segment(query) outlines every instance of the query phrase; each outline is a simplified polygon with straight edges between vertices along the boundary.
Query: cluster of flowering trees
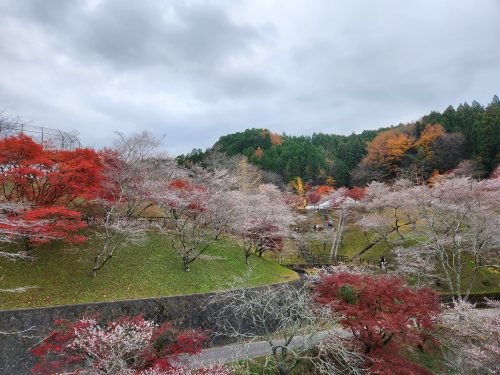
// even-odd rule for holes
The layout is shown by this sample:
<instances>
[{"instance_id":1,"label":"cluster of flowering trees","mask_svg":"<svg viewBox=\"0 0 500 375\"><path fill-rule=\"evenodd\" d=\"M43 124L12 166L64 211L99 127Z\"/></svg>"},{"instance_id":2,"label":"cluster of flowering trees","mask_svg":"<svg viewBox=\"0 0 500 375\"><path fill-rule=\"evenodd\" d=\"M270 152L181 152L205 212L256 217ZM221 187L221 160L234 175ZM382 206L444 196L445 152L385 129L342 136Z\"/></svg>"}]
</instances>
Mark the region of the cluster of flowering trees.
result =
<instances>
[{"instance_id":1,"label":"cluster of flowering trees","mask_svg":"<svg viewBox=\"0 0 500 375\"><path fill-rule=\"evenodd\" d=\"M465 301L461 301L455 304L451 314L444 316L442 320L442 324L444 328L443 336L448 344L445 351L445 358L447 367L453 372L464 372L472 374L496 374L500 372L500 365L498 361L500 354L500 337L497 330L500 326L500 317L493 309L493 313L480 313L473 305ZM491 308L500 308L500 301L487 301Z\"/></svg>"},{"instance_id":2,"label":"cluster of flowering trees","mask_svg":"<svg viewBox=\"0 0 500 375\"><path fill-rule=\"evenodd\" d=\"M280 251L283 247L284 239L293 236L291 228L295 221L294 213L291 207L286 203L286 199L280 191L273 185L266 184L258 186L257 191L236 191L231 194L232 198L239 205L231 224L231 232L237 235L239 239L243 242L242 247L245 258L245 261L248 265L248 259L251 253L256 252L260 257L265 251L272 250Z\"/></svg>"},{"instance_id":3,"label":"cluster of flowering trees","mask_svg":"<svg viewBox=\"0 0 500 375\"><path fill-rule=\"evenodd\" d=\"M347 224L356 225L363 230L366 237L369 241L368 245L358 251L356 256L360 256L382 241L391 249L391 272L405 276L412 275L419 285L429 285L436 282L444 286L456 302L468 299L480 270L495 263L495 253L500 243L500 179L497 172L493 172L489 179L479 180L463 175L462 170L445 175L436 175L428 185L417 185L409 180L401 179L389 184L372 181L366 188L338 189L329 195L334 217L332 228L313 235L322 238L327 234L332 243L330 254L332 258L336 256Z\"/></svg>"},{"instance_id":4,"label":"cluster of flowering trees","mask_svg":"<svg viewBox=\"0 0 500 375\"><path fill-rule=\"evenodd\" d=\"M219 167L204 169L193 166L189 169L177 165L174 160L157 152L160 141L147 132L125 135L120 133L112 147L98 152L88 149L79 149L72 151L57 151L36 143L24 134L2 139L0 143L0 233L2 240L23 241L27 251L38 245L54 240L63 240L70 243L80 243L86 240L82 231L87 225L82 219L82 212L91 219L93 236L99 239L92 268L93 276L114 256L117 249L127 243L144 240L146 229L139 219L147 209L154 207L164 219L158 229L167 233L173 247L181 257L185 271L215 241L224 236L235 236L241 240L246 262L252 251L259 255L268 250L280 250L294 220L294 214L281 192L271 185L260 185L249 171L248 164L240 161L231 169Z\"/></svg>"},{"instance_id":5,"label":"cluster of flowering trees","mask_svg":"<svg viewBox=\"0 0 500 375\"><path fill-rule=\"evenodd\" d=\"M226 368L220 365L196 369L190 369L183 367L181 358L199 353L207 337L202 332L193 330L179 331L170 323L159 325L152 321L146 320L141 316L134 317L123 317L106 324L101 323L96 317L83 318L75 322L65 321L56 321L56 327L31 353L40 360L32 370L33 374L49 374L58 373L70 369L72 373L111 374L121 375L125 374L148 375L226 375L230 374Z\"/></svg>"}]
</instances>

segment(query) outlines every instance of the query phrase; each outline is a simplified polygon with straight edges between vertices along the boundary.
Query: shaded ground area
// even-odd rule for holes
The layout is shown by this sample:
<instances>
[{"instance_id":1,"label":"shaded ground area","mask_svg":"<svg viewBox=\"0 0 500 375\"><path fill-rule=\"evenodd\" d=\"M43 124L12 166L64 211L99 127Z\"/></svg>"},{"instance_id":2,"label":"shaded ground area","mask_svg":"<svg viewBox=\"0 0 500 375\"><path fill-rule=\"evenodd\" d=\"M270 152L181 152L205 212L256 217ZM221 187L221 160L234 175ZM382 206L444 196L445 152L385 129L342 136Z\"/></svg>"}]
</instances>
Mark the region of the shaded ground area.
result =
<instances>
[{"instance_id":1,"label":"shaded ground area","mask_svg":"<svg viewBox=\"0 0 500 375\"><path fill-rule=\"evenodd\" d=\"M183 272L180 258L171 247L167 238L163 235L152 233L145 244L129 246L117 253L100 272L96 278L91 277L92 262L96 244L91 239L86 245L74 246L60 243L44 245L35 251L36 258L33 262L27 261L14 262L0 259L0 289L35 286L22 293L12 293L0 292L0 309L49 306L54 305L153 297L204 292L222 289L237 276L245 276L249 269L245 264L241 251L237 245L227 240L222 240L213 245L202 258L192 263L191 272ZM254 286L292 280L298 277L295 273L271 261L252 255L250 259L251 274L242 279L241 286Z\"/></svg>"}]
</instances>

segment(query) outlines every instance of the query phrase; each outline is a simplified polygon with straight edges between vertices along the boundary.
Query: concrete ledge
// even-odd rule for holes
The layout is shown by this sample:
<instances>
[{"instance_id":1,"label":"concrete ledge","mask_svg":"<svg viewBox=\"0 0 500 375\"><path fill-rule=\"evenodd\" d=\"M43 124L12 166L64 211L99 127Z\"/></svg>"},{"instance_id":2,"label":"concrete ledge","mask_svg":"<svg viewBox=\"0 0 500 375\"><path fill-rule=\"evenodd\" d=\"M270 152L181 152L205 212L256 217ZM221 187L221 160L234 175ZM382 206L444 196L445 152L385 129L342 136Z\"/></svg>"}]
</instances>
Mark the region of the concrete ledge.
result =
<instances>
[{"instance_id":1,"label":"concrete ledge","mask_svg":"<svg viewBox=\"0 0 500 375\"><path fill-rule=\"evenodd\" d=\"M219 309L214 305L207 307L207 299L215 293L205 293L140 299L55 306L51 307L8 310L0 310L0 331L9 332L31 330L24 333L25 338L18 335L0 335L0 374L16 375L21 374L29 374L35 362L29 350L48 334L54 326L54 319L76 320L85 315L96 314L106 321L110 321L122 316L130 316L141 315L148 319L161 323L168 321L172 322L181 329L196 328L207 330L212 328L211 316ZM292 286L301 284L301 280L293 280L285 283L266 285L250 288L257 291L265 288L288 284ZM219 339L213 344L224 344L230 342Z\"/></svg>"}]
</instances>

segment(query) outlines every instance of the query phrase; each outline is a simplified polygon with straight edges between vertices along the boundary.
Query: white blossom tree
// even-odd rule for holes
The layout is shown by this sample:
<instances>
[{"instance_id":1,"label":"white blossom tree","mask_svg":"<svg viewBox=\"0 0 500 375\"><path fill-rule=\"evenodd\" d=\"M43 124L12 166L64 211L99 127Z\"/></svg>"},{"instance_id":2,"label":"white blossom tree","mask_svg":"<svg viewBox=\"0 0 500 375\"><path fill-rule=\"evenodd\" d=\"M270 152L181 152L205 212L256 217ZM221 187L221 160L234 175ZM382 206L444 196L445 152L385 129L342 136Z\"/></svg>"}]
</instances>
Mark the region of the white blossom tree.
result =
<instances>
[{"instance_id":1,"label":"white blossom tree","mask_svg":"<svg viewBox=\"0 0 500 375\"><path fill-rule=\"evenodd\" d=\"M18 203L4 202L0 202L0 243L10 243L15 241L19 237L32 236L36 236L36 231L32 229L50 224L50 220L46 219L33 221L33 220L28 221L20 219L13 220L10 218L20 216L25 209L25 206ZM18 251L14 252L10 251L0 251L0 257L10 260L32 260L32 255L26 251Z\"/></svg>"},{"instance_id":2,"label":"white blossom tree","mask_svg":"<svg viewBox=\"0 0 500 375\"><path fill-rule=\"evenodd\" d=\"M349 197L349 189L342 187L332 193L329 198L331 203L331 206L336 215L336 223L334 222L332 227L328 232L332 243L330 251L330 259L334 259L337 257L339 248L342 242L347 225L353 218L359 209L360 207L360 203Z\"/></svg>"},{"instance_id":3,"label":"white blossom tree","mask_svg":"<svg viewBox=\"0 0 500 375\"><path fill-rule=\"evenodd\" d=\"M266 341L271 355L266 359L262 371L271 370L281 375L289 375L300 362L312 364L322 374L362 374L363 356L345 345L345 333L335 327L336 318L332 313L332 309L321 307L315 303L308 286L296 287L285 285L277 287L270 287L264 290L238 289L217 293L211 298L210 303L220 307L215 318L215 334L232 338L240 342L248 343L256 341Z\"/></svg>"},{"instance_id":4,"label":"white blossom tree","mask_svg":"<svg viewBox=\"0 0 500 375\"><path fill-rule=\"evenodd\" d=\"M101 193L98 202L104 210L102 217L93 222L99 226L94 235L100 239L93 264L92 275L96 276L98 271L114 256L116 250L128 243L139 243L145 240L145 228L136 219L142 212L153 204L149 196L148 186L150 180L153 180L166 173L172 173L176 166L171 159L166 157L159 158L155 151L162 140L145 131L141 133L128 135L117 133L118 139L113 143L113 148L102 151L101 156L104 178Z\"/></svg>"},{"instance_id":5,"label":"white blossom tree","mask_svg":"<svg viewBox=\"0 0 500 375\"><path fill-rule=\"evenodd\" d=\"M394 252L399 265L398 272L417 274L424 279L430 277L437 278L443 281L446 287L455 300L468 299L479 270L487 265L499 243L500 209L500 178L478 181L470 178L450 176L437 179L432 186L428 185L412 186L408 184L402 184L397 188L388 188L377 184L378 197L368 188L371 208L360 223L374 232L379 227L380 238L384 238L391 233L398 233L401 239L408 238L415 242L415 246L406 247L398 246ZM384 216L383 212L388 206L393 213L393 218ZM405 227L412 229L409 233L403 234L401 229ZM466 271L466 267L473 268L469 278Z\"/></svg>"},{"instance_id":6,"label":"white blossom tree","mask_svg":"<svg viewBox=\"0 0 500 375\"><path fill-rule=\"evenodd\" d=\"M413 202L413 189L418 189L408 180L397 180L394 184L389 185L379 182L371 182L365 190L364 213L361 218L357 223L366 234L371 235L370 243L357 254L360 255L367 251L378 243L382 241L392 247L401 244L405 239L405 232L410 231L414 228L417 219L415 207L410 204Z\"/></svg>"},{"instance_id":7,"label":"white blossom tree","mask_svg":"<svg viewBox=\"0 0 500 375\"><path fill-rule=\"evenodd\" d=\"M500 324L500 314L497 312L500 305L499 301L487 301L494 309L483 311L476 309L475 306L465 301L458 301L449 313L444 315L441 322L445 329L443 333L443 341L445 345L444 357L447 367L454 373L481 374L498 374L500 371L500 364L498 360L500 357L500 338L498 331Z\"/></svg>"}]
</instances>

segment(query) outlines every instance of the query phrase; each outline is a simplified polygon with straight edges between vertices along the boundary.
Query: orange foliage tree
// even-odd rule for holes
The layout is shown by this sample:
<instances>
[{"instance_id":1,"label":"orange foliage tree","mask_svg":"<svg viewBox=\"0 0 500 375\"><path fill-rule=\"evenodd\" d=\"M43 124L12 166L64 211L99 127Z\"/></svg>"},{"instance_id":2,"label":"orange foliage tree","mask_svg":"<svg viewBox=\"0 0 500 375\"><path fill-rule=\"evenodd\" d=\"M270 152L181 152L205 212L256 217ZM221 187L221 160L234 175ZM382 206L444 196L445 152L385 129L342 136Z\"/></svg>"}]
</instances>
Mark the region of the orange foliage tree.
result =
<instances>
[{"instance_id":1,"label":"orange foliage tree","mask_svg":"<svg viewBox=\"0 0 500 375\"><path fill-rule=\"evenodd\" d=\"M371 168L381 170L384 178L391 178L396 176L398 169L405 154L413 145L415 141L413 137L403 131L399 128L393 128L379 134L367 147L367 154L362 161L363 164Z\"/></svg>"},{"instance_id":2,"label":"orange foliage tree","mask_svg":"<svg viewBox=\"0 0 500 375\"><path fill-rule=\"evenodd\" d=\"M275 133L271 132L269 134L271 141L272 144L275 145L281 145L283 141L281 136Z\"/></svg>"},{"instance_id":3,"label":"orange foliage tree","mask_svg":"<svg viewBox=\"0 0 500 375\"><path fill-rule=\"evenodd\" d=\"M264 152L261 147L257 147L257 149L255 151L254 156L258 158L261 158L263 156Z\"/></svg>"},{"instance_id":4,"label":"orange foliage tree","mask_svg":"<svg viewBox=\"0 0 500 375\"><path fill-rule=\"evenodd\" d=\"M419 136L415 125L411 124L410 125L402 126L384 131L377 135L367 147L367 154L358 168L359 171L368 170L371 175L371 179L377 179L390 180L402 176L403 173L409 173L412 177L420 180L429 178L433 170L443 163L439 161L443 157L438 155L434 161L434 155L437 146L447 140L448 144L453 139L453 135L445 133L443 126L439 124L427 124ZM460 147L458 142L455 148ZM362 181L354 181L358 183Z\"/></svg>"}]
</instances>

